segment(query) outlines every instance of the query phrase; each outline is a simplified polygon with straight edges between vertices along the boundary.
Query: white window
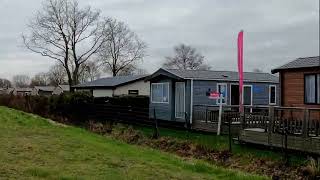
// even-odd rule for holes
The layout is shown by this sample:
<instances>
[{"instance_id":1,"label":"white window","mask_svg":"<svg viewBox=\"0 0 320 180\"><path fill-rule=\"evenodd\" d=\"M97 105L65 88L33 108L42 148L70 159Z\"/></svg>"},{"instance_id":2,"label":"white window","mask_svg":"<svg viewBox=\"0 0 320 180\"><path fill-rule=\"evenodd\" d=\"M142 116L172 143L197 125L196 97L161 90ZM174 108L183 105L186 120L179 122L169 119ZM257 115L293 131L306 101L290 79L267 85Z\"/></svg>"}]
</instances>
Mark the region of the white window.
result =
<instances>
[{"instance_id":1,"label":"white window","mask_svg":"<svg viewBox=\"0 0 320 180\"><path fill-rule=\"evenodd\" d=\"M276 85L270 85L269 88L269 104L272 105L276 105Z\"/></svg>"},{"instance_id":2,"label":"white window","mask_svg":"<svg viewBox=\"0 0 320 180\"><path fill-rule=\"evenodd\" d=\"M169 103L169 83L152 83L151 86L151 102L154 103Z\"/></svg>"},{"instance_id":3,"label":"white window","mask_svg":"<svg viewBox=\"0 0 320 180\"><path fill-rule=\"evenodd\" d=\"M227 96L227 84L225 83L218 83L217 86L217 91L218 91L221 96L222 94L222 104L226 104ZM220 99L217 99L217 104L220 104Z\"/></svg>"},{"instance_id":4,"label":"white window","mask_svg":"<svg viewBox=\"0 0 320 180\"><path fill-rule=\"evenodd\" d=\"M128 90L128 94L131 95L139 95L139 90Z\"/></svg>"},{"instance_id":5,"label":"white window","mask_svg":"<svg viewBox=\"0 0 320 180\"><path fill-rule=\"evenodd\" d=\"M309 75L305 75L305 90L304 88L305 102L307 104L320 104L320 74L307 74Z\"/></svg>"}]
</instances>

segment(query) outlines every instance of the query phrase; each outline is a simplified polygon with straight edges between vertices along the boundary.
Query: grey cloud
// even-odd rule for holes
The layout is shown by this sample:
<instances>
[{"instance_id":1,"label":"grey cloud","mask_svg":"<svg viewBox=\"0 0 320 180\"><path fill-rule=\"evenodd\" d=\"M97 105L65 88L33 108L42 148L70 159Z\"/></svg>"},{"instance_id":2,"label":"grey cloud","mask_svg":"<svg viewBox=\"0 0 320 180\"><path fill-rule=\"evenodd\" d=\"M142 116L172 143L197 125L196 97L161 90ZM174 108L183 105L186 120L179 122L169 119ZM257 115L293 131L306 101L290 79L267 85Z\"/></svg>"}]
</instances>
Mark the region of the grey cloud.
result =
<instances>
[{"instance_id":1,"label":"grey cloud","mask_svg":"<svg viewBox=\"0 0 320 180\"><path fill-rule=\"evenodd\" d=\"M81 6L89 5L100 10L104 16L111 16L127 23L148 45L147 55L141 66L151 72L160 67L165 57L173 54L173 47L181 42L195 46L205 57L205 60L216 70L236 70L237 49L236 44L237 34L241 28L245 31L245 70L249 71L255 68L260 68L267 72L276 67L288 61L298 57L319 55L319 0L313 0L304 1L298 0L276 0L262 1L250 0L242 1L200 0L164 0L160 1L142 0L92 0L88 1L80 0ZM42 0L30 0L22 2L18 0L0 0L0 76L10 77L13 73L26 72L31 74L48 70L49 66L53 61L43 57L32 54L19 46L21 42L20 36L25 30L27 21L41 5ZM23 62L25 66L18 65Z\"/></svg>"}]
</instances>

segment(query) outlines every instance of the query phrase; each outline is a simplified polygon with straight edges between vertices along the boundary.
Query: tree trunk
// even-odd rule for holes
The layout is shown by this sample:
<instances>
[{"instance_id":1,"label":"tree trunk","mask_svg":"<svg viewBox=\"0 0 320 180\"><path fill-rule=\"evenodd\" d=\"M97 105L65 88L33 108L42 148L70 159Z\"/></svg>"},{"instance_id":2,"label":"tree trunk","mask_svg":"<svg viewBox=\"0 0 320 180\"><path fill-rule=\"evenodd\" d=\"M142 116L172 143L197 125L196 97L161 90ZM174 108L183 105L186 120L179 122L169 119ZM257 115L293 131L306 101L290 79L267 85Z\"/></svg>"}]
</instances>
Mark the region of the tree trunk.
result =
<instances>
[{"instance_id":1,"label":"tree trunk","mask_svg":"<svg viewBox=\"0 0 320 180\"><path fill-rule=\"evenodd\" d=\"M76 85L79 84L79 80L78 76L79 66L81 65L76 64L73 74L73 82L74 84L72 85Z\"/></svg>"},{"instance_id":2,"label":"tree trunk","mask_svg":"<svg viewBox=\"0 0 320 180\"><path fill-rule=\"evenodd\" d=\"M117 73L115 69L112 70L113 76L113 77L117 76Z\"/></svg>"}]
</instances>

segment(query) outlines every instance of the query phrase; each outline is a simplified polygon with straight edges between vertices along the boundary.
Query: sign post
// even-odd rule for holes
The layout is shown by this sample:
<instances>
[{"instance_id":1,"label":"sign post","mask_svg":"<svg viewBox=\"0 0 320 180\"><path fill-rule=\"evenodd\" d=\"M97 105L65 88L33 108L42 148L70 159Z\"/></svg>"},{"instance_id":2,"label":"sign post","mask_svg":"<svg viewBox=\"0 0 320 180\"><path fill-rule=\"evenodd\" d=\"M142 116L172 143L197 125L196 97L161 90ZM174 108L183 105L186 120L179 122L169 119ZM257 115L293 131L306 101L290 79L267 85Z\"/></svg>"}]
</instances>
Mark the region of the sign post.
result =
<instances>
[{"instance_id":1,"label":"sign post","mask_svg":"<svg viewBox=\"0 0 320 180\"><path fill-rule=\"evenodd\" d=\"M219 104L219 111L218 122L217 135L220 135L221 127L222 111L222 102L224 98L222 93L221 95L219 92L211 92L209 98L211 99L215 99L217 100L218 98L219 102L218 100Z\"/></svg>"},{"instance_id":2,"label":"sign post","mask_svg":"<svg viewBox=\"0 0 320 180\"><path fill-rule=\"evenodd\" d=\"M220 104L219 105L219 111L218 124L217 135L220 135L221 126L222 112L222 102L223 98L222 94L220 94L219 99Z\"/></svg>"}]
</instances>

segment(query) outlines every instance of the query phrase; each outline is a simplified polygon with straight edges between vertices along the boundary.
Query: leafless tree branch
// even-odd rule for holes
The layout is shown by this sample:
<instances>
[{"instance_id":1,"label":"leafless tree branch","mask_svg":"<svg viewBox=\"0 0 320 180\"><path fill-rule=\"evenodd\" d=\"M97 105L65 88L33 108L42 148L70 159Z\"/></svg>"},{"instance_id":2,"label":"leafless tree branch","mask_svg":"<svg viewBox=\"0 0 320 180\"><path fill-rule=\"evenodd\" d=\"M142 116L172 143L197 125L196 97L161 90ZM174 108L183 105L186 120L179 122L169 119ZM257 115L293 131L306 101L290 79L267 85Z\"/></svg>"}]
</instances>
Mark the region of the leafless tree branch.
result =
<instances>
[{"instance_id":1,"label":"leafless tree branch","mask_svg":"<svg viewBox=\"0 0 320 180\"><path fill-rule=\"evenodd\" d=\"M180 44L180 45L174 47L174 51L175 55L172 57L166 57L166 62L162 65L166 68L175 69L192 70L199 69L203 70L207 70L211 68L210 66L203 63L204 58L201 54L196 52L196 49L190 46L188 46L184 44Z\"/></svg>"},{"instance_id":2,"label":"leafless tree branch","mask_svg":"<svg viewBox=\"0 0 320 180\"><path fill-rule=\"evenodd\" d=\"M135 33L131 31L127 25L122 22L117 21L114 19L108 19L105 21L106 27L105 35L108 36L102 46L98 54L100 59L103 63L107 71L111 72L113 76L118 76L116 75L122 74L121 71L126 71L129 69L134 69L137 62L141 61L145 55L146 44L141 40L138 37Z\"/></svg>"}]
</instances>

